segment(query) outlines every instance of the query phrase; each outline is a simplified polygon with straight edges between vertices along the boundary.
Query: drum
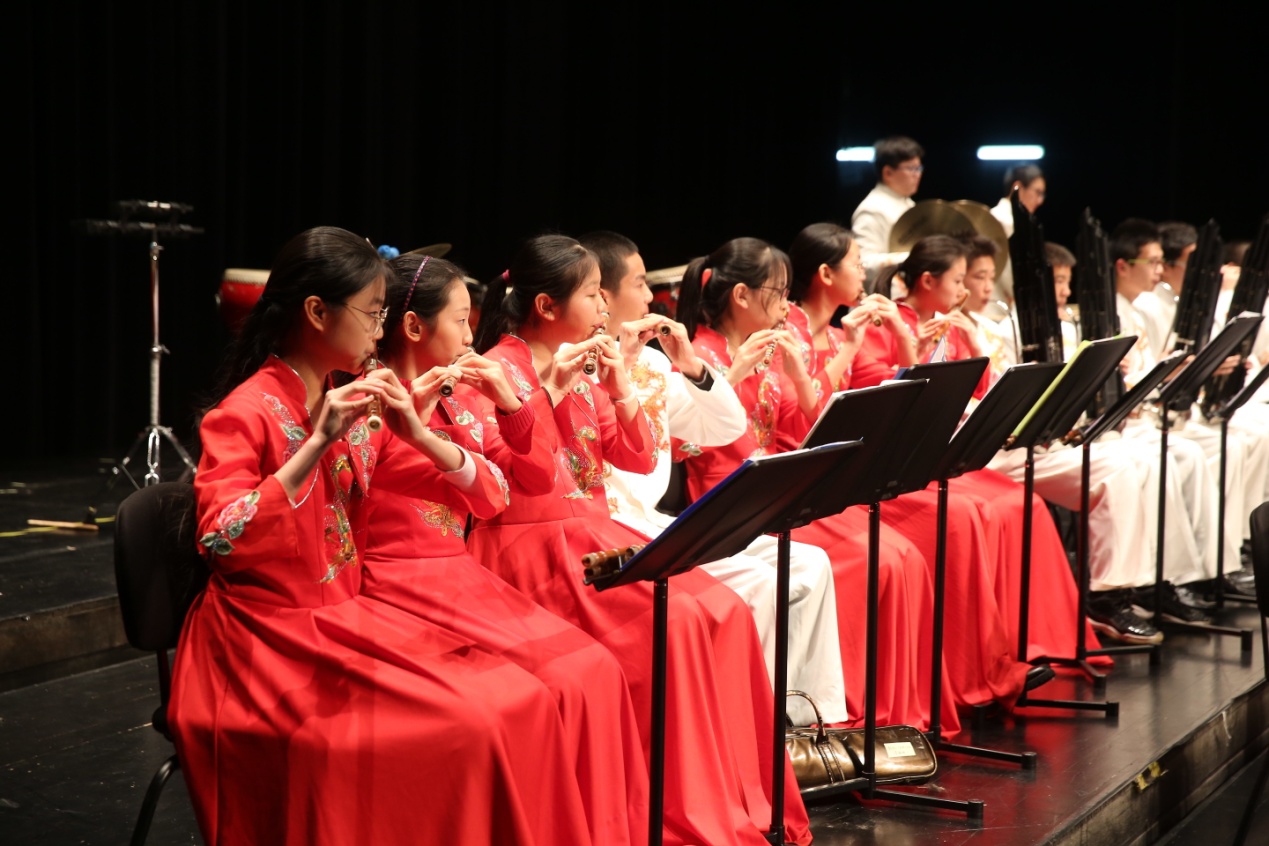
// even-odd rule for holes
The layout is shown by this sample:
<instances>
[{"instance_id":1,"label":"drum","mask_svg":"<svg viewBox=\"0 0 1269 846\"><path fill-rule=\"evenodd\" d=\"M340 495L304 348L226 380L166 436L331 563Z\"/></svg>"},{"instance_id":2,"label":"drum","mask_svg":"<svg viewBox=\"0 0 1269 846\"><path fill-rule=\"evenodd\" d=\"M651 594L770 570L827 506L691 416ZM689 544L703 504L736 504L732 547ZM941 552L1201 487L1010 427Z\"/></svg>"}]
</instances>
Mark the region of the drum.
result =
<instances>
[{"instance_id":1,"label":"drum","mask_svg":"<svg viewBox=\"0 0 1269 846\"><path fill-rule=\"evenodd\" d=\"M236 268L230 268L225 270L216 300L218 309L231 332L236 332L261 296L269 275L269 270Z\"/></svg>"}]
</instances>

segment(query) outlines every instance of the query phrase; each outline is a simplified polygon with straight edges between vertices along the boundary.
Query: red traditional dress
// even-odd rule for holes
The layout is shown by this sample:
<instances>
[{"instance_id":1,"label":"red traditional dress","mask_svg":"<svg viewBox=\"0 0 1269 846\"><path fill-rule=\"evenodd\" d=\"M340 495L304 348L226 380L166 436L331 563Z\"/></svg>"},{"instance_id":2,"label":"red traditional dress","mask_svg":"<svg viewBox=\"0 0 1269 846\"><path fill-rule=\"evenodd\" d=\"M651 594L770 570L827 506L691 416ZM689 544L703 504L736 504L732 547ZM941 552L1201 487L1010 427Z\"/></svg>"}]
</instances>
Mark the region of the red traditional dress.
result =
<instances>
[{"instance_id":1,"label":"red traditional dress","mask_svg":"<svg viewBox=\"0 0 1269 846\"><path fill-rule=\"evenodd\" d=\"M932 587L920 552L904 538L883 525L880 539L879 630L877 718L880 723L903 723L928 728ZM728 447L703 448L693 443L674 442L674 452L687 464L689 497L696 499L751 456L781 452L797 446L810 425L799 408L795 390L781 371L779 352L767 372L747 378L734 388L750 415L747 433ZM862 722L865 712L866 622L860 612L867 585L868 511L862 505L794 531L794 539L823 548L832 560L843 671L847 686L847 707L854 723ZM699 356L723 374L732 366L725 337L705 326L698 329L693 343ZM960 728L949 688L941 724L950 734Z\"/></svg>"},{"instance_id":2,"label":"red traditional dress","mask_svg":"<svg viewBox=\"0 0 1269 846\"><path fill-rule=\"evenodd\" d=\"M370 435L362 420L325 453L294 506L274 475L311 434L304 382L275 357L205 416L200 431L203 452L195 483L200 536L212 570L210 582L188 612L176 654L169 717L204 839L209 844L316 844L451 842L494 844L591 843L556 704L546 686L516 665L394 607L359 595L361 510L378 460L400 469L374 480L416 496L426 493L449 507L489 516L504 507L505 487L483 459L475 458L476 480L462 492L424 457L390 434Z\"/></svg>"},{"instance_id":3,"label":"red traditional dress","mask_svg":"<svg viewBox=\"0 0 1269 846\"><path fill-rule=\"evenodd\" d=\"M1074 656L1076 651L1078 592L1064 548L1043 498L1032 494L1031 594L1026 655L1030 659L1042 656ZM1024 486L995 471L984 469L955 478L949 484L950 499L969 497L996 510L994 525L1003 532L1005 554L995 572L995 592L1014 654L1018 651L1020 611ZM892 333L869 326L852 370L851 387L871 386L892 377L899 360ZM970 358L968 345L959 327L948 332L947 360ZM919 319L912 307L899 303L899 312L912 333L916 332ZM1086 628L1086 643L1093 649L1100 644L1090 623ZM981 398L990 380L990 368L974 393L975 398ZM830 327L830 338L840 343L841 331ZM1097 663L1110 664L1110 660L1099 656ZM832 352L815 351L820 358Z\"/></svg>"},{"instance_id":4,"label":"red traditional dress","mask_svg":"<svg viewBox=\"0 0 1269 846\"><path fill-rule=\"evenodd\" d=\"M378 492L367 500L368 533L363 594L402 608L470 641L532 673L550 689L559 704L595 844L643 844L647 842L648 777L635 715L617 658L590 636L538 605L476 561L464 545L468 510L432 501ZM440 401L430 423L434 431L471 451L509 458L513 496L543 494L553 489L557 434L544 392L535 392L547 419L535 425L535 402L527 402L513 415L498 414L480 395L460 385L452 396Z\"/></svg>"},{"instance_id":5,"label":"red traditional dress","mask_svg":"<svg viewBox=\"0 0 1269 846\"><path fill-rule=\"evenodd\" d=\"M640 724L645 754L650 754L653 588L645 582L601 592L583 584L580 559L586 553L648 542L647 538L610 519L604 492L603 461L634 472L649 472L655 459L651 433L642 413L627 424L620 423L604 389L584 379L553 411L560 438L553 492L539 496L515 496L503 514L477 521L468 542L477 559L541 605L583 629L609 648L622 663ZM668 642L665 833L668 842L687 844L761 844L770 822L771 690L752 617L735 593L698 569L671 578ZM486 356L501 363L523 401L540 390L530 347L521 339L506 335ZM789 841L810 842L809 824L791 772L786 762L785 819Z\"/></svg>"}]
</instances>

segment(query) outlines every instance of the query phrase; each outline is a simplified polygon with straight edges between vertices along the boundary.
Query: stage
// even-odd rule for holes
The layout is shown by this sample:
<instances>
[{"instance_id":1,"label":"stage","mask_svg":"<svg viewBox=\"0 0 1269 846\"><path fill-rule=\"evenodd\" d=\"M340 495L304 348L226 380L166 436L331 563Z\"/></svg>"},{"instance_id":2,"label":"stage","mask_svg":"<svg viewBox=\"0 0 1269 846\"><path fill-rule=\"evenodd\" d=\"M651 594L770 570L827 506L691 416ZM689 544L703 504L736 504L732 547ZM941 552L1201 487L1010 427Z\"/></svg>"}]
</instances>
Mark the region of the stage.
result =
<instances>
[{"instance_id":1,"label":"stage","mask_svg":"<svg viewBox=\"0 0 1269 846\"><path fill-rule=\"evenodd\" d=\"M1246 844L1269 842L1269 799L1261 788L1269 772L1269 687L1264 683L1258 617L1252 605L1228 608L1217 621L1256 631L1252 651L1241 651L1239 638L1169 634L1157 668L1143 655L1121 656L1101 695L1082 676L1063 674L1035 694L1051 698L1108 699L1120 703L1117 720L1096 712L1026 709L1011 715L987 715L955 740L1010 751L1037 751L1036 770L944 752L935 781L910 791L986 802L982 824L945 812L842 798L810 806L815 842L824 846L855 844L1063 844L1232 843L1246 818ZM103 474L110 462L0 473L0 839L6 843L126 843L151 775L172 749L148 724L158 700L155 660L126 646L114 596L111 517L130 483ZM149 839L151 844L201 843L179 773L164 792ZM98 532L26 531L28 518L80 522L95 507Z\"/></svg>"}]
</instances>

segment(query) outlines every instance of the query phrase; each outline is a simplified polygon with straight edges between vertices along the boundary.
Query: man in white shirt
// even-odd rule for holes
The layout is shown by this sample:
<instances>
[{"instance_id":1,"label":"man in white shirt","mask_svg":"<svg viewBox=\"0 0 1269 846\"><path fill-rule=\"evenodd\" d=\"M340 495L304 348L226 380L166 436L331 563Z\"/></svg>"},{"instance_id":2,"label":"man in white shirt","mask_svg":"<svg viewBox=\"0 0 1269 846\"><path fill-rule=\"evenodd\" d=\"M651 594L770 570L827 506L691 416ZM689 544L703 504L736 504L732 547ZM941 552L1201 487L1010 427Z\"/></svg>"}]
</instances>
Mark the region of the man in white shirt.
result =
<instances>
[{"instance_id":1,"label":"man in white shirt","mask_svg":"<svg viewBox=\"0 0 1269 846\"><path fill-rule=\"evenodd\" d=\"M609 508L614 519L650 536L656 536L674 519L655 507L666 494L671 475L670 435L704 445L727 445L745 432L746 414L730 383L696 356L683 325L647 311L652 298L643 261L634 242L614 232L595 232L578 239L599 258L602 289L609 311L608 328L616 337L626 360L630 381L649 420L658 453L657 469L645 476L604 466ZM803 690L816 701L826 722L844 722L847 718L832 572L828 556L816 546L791 543L787 689ZM735 591L751 608L764 650L770 675L774 681L777 539L763 535L739 555L703 566L705 570ZM787 714L800 725L813 722L813 714L804 700L794 697L787 702ZM645 346L655 336L664 352ZM670 326L669 335L659 335L660 325Z\"/></svg>"},{"instance_id":2,"label":"man in white shirt","mask_svg":"<svg viewBox=\"0 0 1269 846\"><path fill-rule=\"evenodd\" d=\"M1202 605L1201 596L1212 589L1211 580L1215 572L1215 543L1218 490L1214 469L1219 463L1219 433L1195 416L1179 420L1170 428L1169 453L1189 479L1190 521L1203 554L1188 567L1172 567L1172 555L1165 560L1164 616L1187 622L1204 622L1208 619L1194 608ZM1165 259L1157 228L1147 220L1129 219L1120 224L1111 235L1110 251L1114 267L1117 312L1122 334L1139 336L1122 363L1127 387L1132 387L1157 361L1147 336L1146 319L1134 303L1151 291L1161 280ZM1262 496L1269 459L1269 443L1260 438L1229 437L1227 453L1225 559L1231 571L1237 567L1239 540L1247 533L1246 500ZM1145 416L1130 422L1124 433L1157 445L1160 432L1153 419ZM1130 596L1133 605L1150 613L1153 602L1151 590L1137 590ZM1153 583L1153 574L1143 574L1139 581L1143 587ZM1169 509L1168 524L1179 516Z\"/></svg>"},{"instance_id":3,"label":"man in white shirt","mask_svg":"<svg viewBox=\"0 0 1269 846\"><path fill-rule=\"evenodd\" d=\"M860 244L867 277L870 283L883 268L901 263L907 255L902 252L894 253L890 252L890 236L895 223L916 202L911 198L918 190L924 168L922 164L924 150L916 141L904 136L894 136L878 140L874 147L874 163L879 179L876 185L858 206L852 215L851 228ZM890 297L890 292L878 292Z\"/></svg>"}]
</instances>

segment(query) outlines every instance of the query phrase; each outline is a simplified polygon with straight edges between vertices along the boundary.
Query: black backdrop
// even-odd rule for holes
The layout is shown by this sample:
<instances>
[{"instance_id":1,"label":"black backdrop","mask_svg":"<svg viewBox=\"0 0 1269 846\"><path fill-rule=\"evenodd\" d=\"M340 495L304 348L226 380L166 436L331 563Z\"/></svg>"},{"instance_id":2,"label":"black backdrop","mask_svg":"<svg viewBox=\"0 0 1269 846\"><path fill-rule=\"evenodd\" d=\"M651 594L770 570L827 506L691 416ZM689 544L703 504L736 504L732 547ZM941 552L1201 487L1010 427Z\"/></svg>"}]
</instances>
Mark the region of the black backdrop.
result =
<instances>
[{"instance_id":1,"label":"black backdrop","mask_svg":"<svg viewBox=\"0 0 1269 846\"><path fill-rule=\"evenodd\" d=\"M927 168L919 198L996 200L1004 166L979 164L972 153L981 142L1032 141L1045 144L1050 201L1039 212L1051 239L1072 242L1077 213L1087 205L1109 228L1126 216L1219 222L1226 238L1249 238L1269 203L1262 93L1266 79L1260 33L1249 18L1188 3L1039 5L923 9L767 4L758 11L685 2L484 4L289 2L25 4L9 13L9 168L15 212L4 232L14 270L5 283L11 375L7 462L118 458L146 422L149 258L145 239L84 235L71 222L112 217L115 200L173 200L195 207L181 222L206 228L203 236L165 242L161 260L162 338L172 353L164 363L162 418L188 444L193 410L228 337L213 303L225 267L266 268L282 242L309 225L336 224L403 250L435 242L453 243L451 257L481 279L500 273L520 238L544 231L620 230L639 242L650 268L679 264L743 233L784 245L807 222L848 217L874 180L867 166L836 164L835 149L902 132L924 143Z\"/></svg>"}]
</instances>

